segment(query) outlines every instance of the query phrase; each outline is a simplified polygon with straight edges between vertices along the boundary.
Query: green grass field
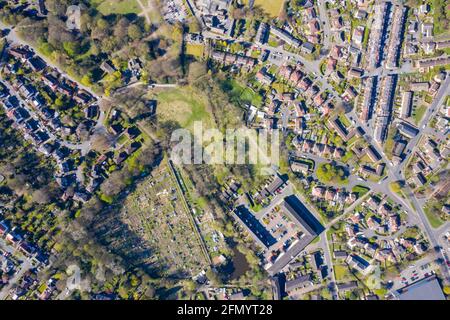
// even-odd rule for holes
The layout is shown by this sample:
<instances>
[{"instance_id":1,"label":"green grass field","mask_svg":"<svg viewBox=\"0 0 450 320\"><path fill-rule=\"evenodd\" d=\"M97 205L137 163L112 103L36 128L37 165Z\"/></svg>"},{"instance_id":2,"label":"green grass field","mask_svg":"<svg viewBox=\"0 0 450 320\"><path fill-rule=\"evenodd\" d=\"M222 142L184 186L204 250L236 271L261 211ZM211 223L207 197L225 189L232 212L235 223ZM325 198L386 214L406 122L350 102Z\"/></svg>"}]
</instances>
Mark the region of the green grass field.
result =
<instances>
[{"instance_id":1,"label":"green grass field","mask_svg":"<svg viewBox=\"0 0 450 320\"><path fill-rule=\"evenodd\" d=\"M195 121L203 121L204 128L209 126L211 123L210 115L207 110L205 98L188 86L187 87L179 88L162 91L155 96L158 101L157 114L161 119L177 121L182 127L190 129Z\"/></svg>"},{"instance_id":2,"label":"green grass field","mask_svg":"<svg viewBox=\"0 0 450 320\"><path fill-rule=\"evenodd\" d=\"M255 107L260 107L262 104L262 99L260 95L252 90L251 88L245 87L238 82L234 80L226 80L221 83L222 88L230 97L231 101L237 104L242 106L248 103L257 106Z\"/></svg>"},{"instance_id":3,"label":"green grass field","mask_svg":"<svg viewBox=\"0 0 450 320\"><path fill-rule=\"evenodd\" d=\"M186 54L191 55L197 57L203 57L204 51L204 46L202 45L187 44L186 47Z\"/></svg>"},{"instance_id":4,"label":"green grass field","mask_svg":"<svg viewBox=\"0 0 450 320\"><path fill-rule=\"evenodd\" d=\"M364 186L358 185L357 185L352 188L352 192L357 193L358 193L358 197L361 197L368 193L370 190L370 188Z\"/></svg>"},{"instance_id":5,"label":"green grass field","mask_svg":"<svg viewBox=\"0 0 450 320\"><path fill-rule=\"evenodd\" d=\"M423 105L419 105L421 106L416 106L413 113L413 118L416 125L419 124L419 123L423 117L427 109L427 107Z\"/></svg>"},{"instance_id":6,"label":"green grass field","mask_svg":"<svg viewBox=\"0 0 450 320\"><path fill-rule=\"evenodd\" d=\"M347 266L343 265L338 265L338 264L334 266L334 269L336 281L339 281L347 279L351 275L349 271Z\"/></svg>"},{"instance_id":7,"label":"green grass field","mask_svg":"<svg viewBox=\"0 0 450 320\"><path fill-rule=\"evenodd\" d=\"M442 220L436 212L438 212L436 208L428 206L426 206L425 208L424 206L424 211L427 217L430 224L433 228L438 228L444 224L444 220L443 222Z\"/></svg>"},{"instance_id":8,"label":"green grass field","mask_svg":"<svg viewBox=\"0 0 450 320\"><path fill-rule=\"evenodd\" d=\"M96 7L98 11L104 15L117 14L127 14L131 13L138 14L141 12L141 8L136 0L90 0L91 4ZM144 0L144 5L146 4Z\"/></svg>"},{"instance_id":9,"label":"green grass field","mask_svg":"<svg viewBox=\"0 0 450 320\"><path fill-rule=\"evenodd\" d=\"M438 217L434 214L430 212L426 212L427 217L430 223L433 228L439 228L444 222Z\"/></svg>"},{"instance_id":10,"label":"green grass field","mask_svg":"<svg viewBox=\"0 0 450 320\"><path fill-rule=\"evenodd\" d=\"M258 6L262 8L266 13L272 17L278 17L278 16L280 12L283 7L285 0L255 0L254 2L254 6ZM248 0L244 0L245 5L246 4L250 3L249 2Z\"/></svg>"},{"instance_id":11,"label":"green grass field","mask_svg":"<svg viewBox=\"0 0 450 320\"><path fill-rule=\"evenodd\" d=\"M340 114L339 117L339 119L344 126L346 127L350 127L352 125L350 121L344 114Z\"/></svg>"}]
</instances>

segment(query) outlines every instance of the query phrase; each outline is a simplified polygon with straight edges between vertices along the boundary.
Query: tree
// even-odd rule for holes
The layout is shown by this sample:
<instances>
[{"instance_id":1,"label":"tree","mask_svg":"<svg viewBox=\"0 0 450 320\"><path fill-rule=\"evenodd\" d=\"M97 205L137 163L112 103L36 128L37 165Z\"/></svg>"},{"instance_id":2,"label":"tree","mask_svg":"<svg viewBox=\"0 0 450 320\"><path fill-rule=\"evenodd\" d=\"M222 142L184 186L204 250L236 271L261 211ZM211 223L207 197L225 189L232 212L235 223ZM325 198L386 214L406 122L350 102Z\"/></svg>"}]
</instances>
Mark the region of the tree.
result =
<instances>
[{"instance_id":1,"label":"tree","mask_svg":"<svg viewBox=\"0 0 450 320\"><path fill-rule=\"evenodd\" d=\"M444 286L443 291L445 295L449 296L450 294L450 286Z\"/></svg>"},{"instance_id":2,"label":"tree","mask_svg":"<svg viewBox=\"0 0 450 320\"><path fill-rule=\"evenodd\" d=\"M141 38L142 36L142 32L139 26L134 24L133 24L128 27L128 36L133 40L137 40Z\"/></svg>"},{"instance_id":3,"label":"tree","mask_svg":"<svg viewBox=\"0 0 450 320\"><path fill-rule=\"evenodd\" d=\"M130 23L127 18L124 17L119 20L114 29L114 37L118 40L122 41L126 41L126 37L128 32L128 28L130 24Z\"/></svg>"},{"instance_id":4,"label":"tree","mask_svg":"<svg viewBox=\"0 0 450 320\"><path fill-rule=\"evenodd\" d=\"M57 97L54 102L54 108L55 106L56 110L61 110L64 105L64 98L62 97Z\"/></svg>"},{"instance_id":5,"label":"tree","mask_svg":"<svg viewBox=\"0 0 450 320\"><path fill-rule=\"evenodd\" d=\"M151 299L153 299L155 296L156 291L155 290L152 286L148 285L147 286L147 290L146 288L145 294L146 298Z\"/></svg>"},{"instance_id":6,"label":"tree","mask_svg":"<svg viewBox=\"0 0 450 320\"><path fill-rule=\"evenodd\" d=\"M320 164L316 172L318 178L321 182L326 183L333 183L344 184L348 181L347 180L346 178L347 174L343 167L339 166L336 166L329 163Z\"/></svg>"},{"instance_id":7,"label":"tree","mask_svg":"<svg viewBox=\"0 0 450 320\"><path fill-rule=\"evenodd\" d=\"M107 20L102 18L99 18L96 23L97 27L101 30L105 30L109 29L110 26Z\"/></svg>"},{"instance_id":8,"label":"tree","mask_svg":"<svg viewBox=\"0 0 450 320\"><path fill-rule=\"evenodd\" d=\"M217 286L215 287L222 285L222 282L220 278L217 273L212 270L213 269L208 269L206 272L206 277L209 279L213 286Z\"/></svg>"},{"instance_id":9,"label":"tree","mask_svg":"<svg viewBox=\"0 0 450 320\"><path fill-rule=\"evenodd\" d=\"M96 132L92 137L91 141L93 150L97 151L101 153L102 153L109 149L112 145L112 138L108 133L104 132Z\"/></svg>"},{"instance_id":10,"label":"tree","mask_svg":"<svg viewBox=\"0 0 450 320\"><path fill-rule=\"evenodd\" d=\"M81 47L79 42L75 41L70 41L72 42L64 42L63 45L64 49L68 55L72 57L76 57L81 51Z\"/></svg>"},{"instance_id":11,"label":"tree","mask_svg":"<svg viewBox=\"0 0 450 320\"><path fill-rule=\"evenodd\" d=\"M39 39L38 42L38 49L44 56L49 57L50 57L54 50L54 49L47 41L43 39Z\"/></svg>"},{"instance_id":12,"label":"tree","mask_svg":"<svg viewBox=\"0 0 450 320\"><path fill-rule=\"evenodd\" d=\"M84 86L88 86L88 87L92 85L92 72L89 72L83 76L81 80L81 82Z\"/></svg>"},{"instance_id":13,"label":"tree","mask_svg":"<svg viewBox=\"0 0 450 320\"><path fill-rule=\"evenodd\" d=\"M124 189L126 185L125 182L126 178L122 172L120 171L115 171L110 174L110 175L108 179L103 183L101 187L101 191L105 194L110 197L113 197L117 195Z\"/></svg>"},{"instance_id":14,"label":"tree","mask_svg":"<svg viewBox=\"0 0 450 320\"><path fill-rule=\"evenodd\" d=\"M83 122L79 124L76 130L77 135L80 140L83 141L87 141L89 138L89 130L85 122Z\"/></svg>"},{"instance_id":15,"label":"tree","mask_svg":"<svg viewBox=\"0 0 450 320\"><path fill-rule=\"evenodd\" d=\"M195 281L189 279L184 281L183 286L185 291L190 294L194 293L197 287Z\"/></svg>"},{"instance_id":16,"label":"tree","mask_svg":"<svg viewBox=\"0 0 450 320\"><path fill-rule=\"evenodd\" d=\"M47 189L45 188L40 188L42 189L35 190L32 195L32 198L33 202L40 204L44 204L49 202L51 200L51 196Z\"/></svg>"}]
</instances>

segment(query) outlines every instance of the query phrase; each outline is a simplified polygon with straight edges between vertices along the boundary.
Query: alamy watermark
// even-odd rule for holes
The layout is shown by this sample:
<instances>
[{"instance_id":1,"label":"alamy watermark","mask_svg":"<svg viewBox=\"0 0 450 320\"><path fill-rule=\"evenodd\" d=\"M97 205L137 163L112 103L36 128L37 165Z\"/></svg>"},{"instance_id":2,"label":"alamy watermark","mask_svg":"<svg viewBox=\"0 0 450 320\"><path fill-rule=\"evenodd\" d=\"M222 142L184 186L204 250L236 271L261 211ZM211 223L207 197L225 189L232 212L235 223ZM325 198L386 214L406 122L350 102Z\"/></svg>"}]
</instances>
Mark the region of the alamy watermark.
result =
<instances>
[{"instance_id":1,"label":"alamy watermark","mask_svg":"<svg viewBox=\"0 0 450 320\"><path fill-rule=\"evenodd\" d=\"M204 129L203 122L195 122L193 128L192 132L186 129L178 129L173 132L171 138L172 147L170 154L171 160L176 164L205 164L218 165L222 164L237 165L257 165L271 167L279 166L280 148L280 137L278 129L269 131L264 129L259 130L251 129L245 127L236 129L226 129L224 133L216 129Z\"/></svg>"}]
</instances>

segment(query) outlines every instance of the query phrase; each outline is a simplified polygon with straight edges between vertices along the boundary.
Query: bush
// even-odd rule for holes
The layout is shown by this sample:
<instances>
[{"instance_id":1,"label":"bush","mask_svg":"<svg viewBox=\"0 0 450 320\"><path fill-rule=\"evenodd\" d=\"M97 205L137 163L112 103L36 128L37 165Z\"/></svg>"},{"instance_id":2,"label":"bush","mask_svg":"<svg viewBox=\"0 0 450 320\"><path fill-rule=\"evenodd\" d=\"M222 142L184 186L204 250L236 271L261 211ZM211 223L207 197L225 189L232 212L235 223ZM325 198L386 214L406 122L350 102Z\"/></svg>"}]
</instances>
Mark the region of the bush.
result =
<instances>
[{"instance_id":1,"label":"bush","mask_svg":"<svg viewBox=\"0 0 450 320\"><path fill-rule=\"evenodd\" d=\"M444 294L446 295L450 295L450 286L445 286L443 289Z\"/></svg>"}]
</instances>

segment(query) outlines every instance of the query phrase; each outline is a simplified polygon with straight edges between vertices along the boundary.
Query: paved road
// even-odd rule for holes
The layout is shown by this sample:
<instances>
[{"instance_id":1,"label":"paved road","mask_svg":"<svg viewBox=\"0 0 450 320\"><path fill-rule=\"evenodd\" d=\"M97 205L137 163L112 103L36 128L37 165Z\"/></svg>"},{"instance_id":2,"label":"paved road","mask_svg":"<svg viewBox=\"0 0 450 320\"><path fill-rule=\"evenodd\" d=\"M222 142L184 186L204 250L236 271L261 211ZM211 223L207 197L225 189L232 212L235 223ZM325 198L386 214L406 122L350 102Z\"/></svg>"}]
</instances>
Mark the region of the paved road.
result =
<instances>
[{"instance_id":1,"label":"paved road","mask_svg":"<svg viewBox=\"0 0 450 320\"><path fill-rule=\"evenodd\" d=\"M323 43L323 50L328 50L330 49L331 39L331 28L327 11L326 6L326 0L318 0L318 5L320 21L322 22L321 27L323 30L323 38L324 36Z\"/></svg>"},{"instance_id":2,"label":"paved road","mask_svg":"<svg viewBox=\"0 0 450 320\"><path fill-rule=\"evenodd\" d=\"M273 47L265 44L263 45L257 45L254 43L244 40L237 39L226 36L220 35L207 31L203 32L203 36L210 39L219 40L232 41L242 43L251 46L259 47L262 50L266 50L277 53L281 54L285 60L290 61L295 61L304 65L304 68L309 72L320 74L320 60L311 61L302 56L298 54L289 52L284 50L282 46L278 47Z\"/></svg>"},{"instance_id":3,"label":"paved road","mask_svg":"<svg viewBox=\"0 0 450 320\"><path fill-rule=\"evenodd\" d=\"M404 168L409 161L409 159L414 153L417 147L417 145L423 134L425 129L429 123L431 118L439 111L439 108L444 101L447 95L450 94L450 76L446 76L448 77L442 85L440 89L419 125L419 134L408 143L407 150L411 150L401 165L390 169L391 179L404 180L403 171ZM420 220L423 229L427 235L433 248L437 249L439 254L445 261L449 261L448 254L442 247L440 243L439 235L431 226L421 204L420 204L415 195L407 184L404 189L404 192L412 203L415 210L410 210L410 212L416 212ZM440 265L441 271L447 282L450 282L450 269L447 264Z\"/></svg>"},{"instance_id":4,"label":"paved road","mask_svg":"<svg viewBox=\"0 0 450 320\"><path fill-rule=\"evenodd\" d=\"M323 249L325 262L328 268L329 274L328 276L330 280L329 284L329 288L332 295L333 300L339 300L339 297L337 293L336 279L335 278L332 261L331 257L330 246L327 239L326 234L327 229L325 225L325 229L320 236L319 246ZM303 195L303 194L297 191L294 186L292 186L293 190L298 197L308 210L320 221L322 220L320 215L313 206L310 206ZM305 248L308 249L308 247Z\"/></svg>"},{"instance_id":5,"label":"paved road","mask_svg":"<svg viewBox=\"0 0 450 320\"><path fill-rule=\"evenodd\" d=\"M433 260L430 256L426 256L426 257L414 262L406 269L401 272L393 281L392 287L389 293L393 294L397 290L402 288L420 279L424 278L427 273L431 273L433 266ZM411 279L415 273L419 279L415 281ZM402 280L403 277L407 281Z\"/></svg>"},{"instance_id":6,"label":"paved road","mask_svg":"<svg viewBox=\"0 0 450 320\"><path fill-rule=\"evenodd\" d=\"M430 121L439 111L440 106L444 103L446 98L450 93L450 75L448 75L445 81L441 86L432 103L427 110L425 114L419 124L419 133L417 136L410 140L405 150L406 150L407 155L404 160L394 171L395 174L402 174L402 171L414 153L417 147L418 142L422 138L423 134L427 132L425 130L430 122Z\"/></svg>"},{"instance_id":7,"label":"paved road","mask_svg":"<svg viewBox=\"0 0 450 320\"><path fill-rule=\"evenodd\" d=\"M31 262L27 259L21 265L19 270L9 282L0 292L0 300L5 300L8 296L12 287L17 283L18 283L25 273L30 270L32 266Z\"/></svg>"},{"instance_id":8,"label":"paved road","mask_svg":"<svg viewBox=\"0 0 450 320\"><path fill-rule=\"evenodd\" d=\"M383 65L374 70L370 72L365 74L364 77L382 76L403 74L410 73L411 73L415 71L412 63L403 62L400 68L388 69Z\"/></svg>"},{"instance_id":9,"label":"paved road","mask_svg":"<svg viewBox=\"0 0 450 320\"><path fill-rule=\"evenodd\" d=\"M20 280L25 273L33 267L33 265L30 258L23 257L23 255L19 254L20 259L23 261L18 270L14 275L12 279L10 279L8 283L0 292L0 301L7 298L12 287L14 285ZM10 253L12 255L17 255L17 249L8 244L2 239L0 239L0 248L5 251Z\"/></svg>"},{"instance_id":10,"label":"paved road","mask_svg":"<svg viewBox=\"0 0 450 320\"><path fill-rule=\"evenodd\" d=\"M287 104L283 103L281 106L281 121L283 129L287 129L287 128L289 124L289 119L291 115L291 110L290 112L289 107Z\"/></svg>"},{"instance_id":11,"label":"paved road","mask_svg":"<svg viewBox=\"0 0 450 320\"><path fill-rule=\"evenodd\" d=\"M328 269L328 277L329 281L328 286L332 295L333 300L339 300L339 296L337 292L336 282L333 264L332 262L331 251L331 247L328 241L326 231L328 230L325 230L320 236L320 243L319 241L320 246L323 250L324 254L324 262Z\"/></svg>"},{"instance_id":12,"label":"paved road","mask_svg":"<svg viewBox=\"0 0 450 320\"><path fill-rule=\"evenodd\" d=\"M408 217L413 220L416 212L407 201L390 190L389 185L392 182L404 179L401 173L403 167L407 161L406 159L401 166L395 166L386 156L384 152L383 147L374 141L371 131L367 124L361 122L357 114L354 109L348 114L353 120L355 125L360 126L366 131L366 138L370 144L372 144L387 165L387 178L379 183L355 181L356 177L354 177L350 184L360 184L368 186L374 191L386 194L391 198L402 205L408 214ZM313 73L322 83L323 88L327 89L334 95L338 102L343 102L334 89L320 73L320 60L309 61L300 55L285 51L282 47L276 48L266 45L261 45L261 49L277 53L283 56L286 61L293 60L302 64L307 71ZM419 222L428 236L432 245L437 246L438 244L434 232L431 228L421 206L411 191L406 189L407 198L411 201L417 211ZM444 98L444 94L448 94L449 77L442 86L429 109L420 124L420 130L424 129L431 118L437 111ZM393 70L388 70L383 67L379 68L368 74L369 76L373 75L384 76L390 74L399 74L408 73L413 71L413 66L409 63L404 62L401 67ZM208 38L237 41L235 39L219 36L205 31L204 36ZM325 1L319 1L319 13L322 17L326 16ZM421 134L412 140L408 146L416 146ZM446 265L442 270L444 275L450 275L449 269ZM325 23L324 30L328 34L328 19L324 19ZM441 250L440 253L445 260L448 260L445 251ZM256 45L245 41L237 40L252 45Z\"/></svg>"}]
</instances>

